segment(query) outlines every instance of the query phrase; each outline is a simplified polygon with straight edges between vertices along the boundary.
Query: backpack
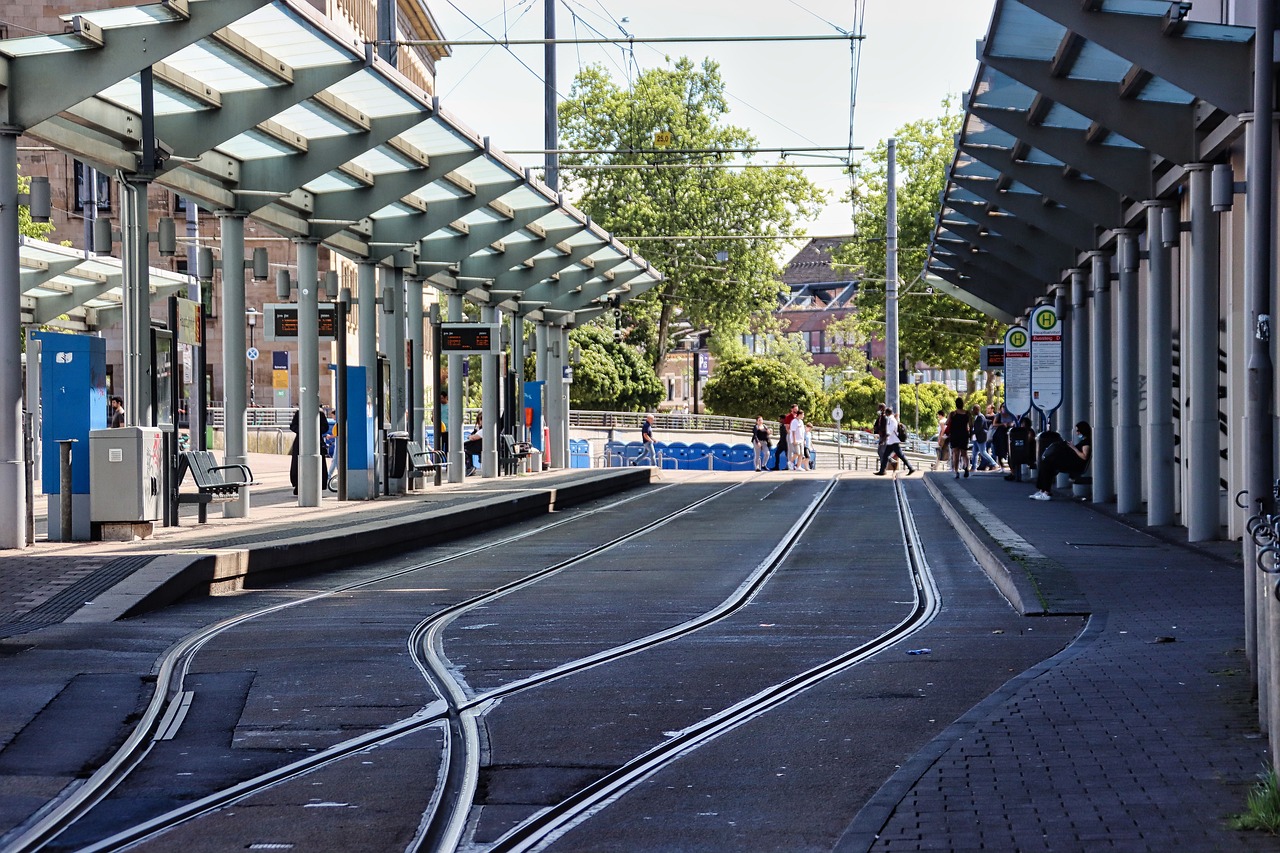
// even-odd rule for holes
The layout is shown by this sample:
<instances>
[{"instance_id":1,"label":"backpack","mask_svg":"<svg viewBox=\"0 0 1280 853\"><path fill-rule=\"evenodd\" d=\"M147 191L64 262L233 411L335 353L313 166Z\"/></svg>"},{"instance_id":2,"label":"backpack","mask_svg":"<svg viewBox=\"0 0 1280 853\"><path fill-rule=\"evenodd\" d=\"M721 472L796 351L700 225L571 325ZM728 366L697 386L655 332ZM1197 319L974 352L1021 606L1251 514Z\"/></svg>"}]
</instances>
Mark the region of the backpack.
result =
<instances>
[{"instance_id":1,"label":"backpack","mask_svg":"<svg viewBox=\"0 0 1280 853\"><path fill-rule=\"evenodd\" d=\"M906 441L908 436L908 431L904 423L899 423L897 427L897 436L900 441Z\"/></svg>"}]
</instances>

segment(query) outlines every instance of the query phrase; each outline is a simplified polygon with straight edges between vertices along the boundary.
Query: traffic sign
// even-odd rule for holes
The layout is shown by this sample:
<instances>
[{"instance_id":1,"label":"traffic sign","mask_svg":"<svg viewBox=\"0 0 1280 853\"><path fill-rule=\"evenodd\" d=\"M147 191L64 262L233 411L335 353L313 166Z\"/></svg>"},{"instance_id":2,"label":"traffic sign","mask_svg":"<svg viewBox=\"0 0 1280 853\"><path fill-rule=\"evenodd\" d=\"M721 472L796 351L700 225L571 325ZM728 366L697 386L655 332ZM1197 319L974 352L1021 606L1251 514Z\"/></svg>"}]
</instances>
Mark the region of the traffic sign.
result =
<instances>
[{"instance_id":1,"label":"traffic sign","mask_svg":"<svg viewBox=\"0 0 1280 853\"><path fill-rule=\"evenodd\" d=\"M837 424L842 424L844 411L840 406L837 406L832 409L831 414L832 421Z\"/></svg>"},{"instance_id":2,"label":"traffic sign","mask_svg":"<svg viewBox=\"0 0 1280 853\"><path fill-rule=\"evenodd\" d=\"M252 361L256 361L259 357L260 353L257 347L250 347L247 351L247 356L248 360Z\"/></svg>"}]
</instances>

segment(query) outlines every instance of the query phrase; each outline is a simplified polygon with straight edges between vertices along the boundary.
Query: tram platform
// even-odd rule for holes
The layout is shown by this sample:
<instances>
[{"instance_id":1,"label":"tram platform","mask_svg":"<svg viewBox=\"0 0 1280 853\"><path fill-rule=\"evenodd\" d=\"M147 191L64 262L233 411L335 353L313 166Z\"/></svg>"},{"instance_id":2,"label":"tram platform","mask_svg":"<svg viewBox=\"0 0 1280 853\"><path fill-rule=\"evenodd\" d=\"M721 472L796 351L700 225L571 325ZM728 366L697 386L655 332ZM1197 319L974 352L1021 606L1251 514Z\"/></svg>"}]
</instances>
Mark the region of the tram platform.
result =
<instances>
[{"instance_id":1,"label":"tram platform","mask_svg":"<svg viewBox=\"0 0 1280 853\"><path fill-rule=\"evenodd\" d=\"M1230 829L1229 818L1244 811L1247 793L1270 763L1267 742L1261 731L1244 646L1242 565L1239 542L1186 543L1185 528L1147 528L1144 516L1124 517L1058 492L1050 502L1028 500L1034 484L1006 482L997 472L956 479L948 472L927 473L923 481L992 579L1027 619L1027 630L1034 630L1035 615L1087 614L1084 632L1060 654L1019 675L969 711L901 767L854 820L836 849L840 851L1007 850L1030 851L1280 850L1276 836ZM917 500L915 512L935 510L930 503Z\"/></svg>"},{"instance_id":2,"label":"tram platform","mask_svg":"<svg viewBox=\"0 0 1280 853\"><path fill-rule=\"evenodd\" d=\"M154 536L131 542L95 541L62 542L46 540L43 496L37 496L35 545L19 551L0 552L0 639L61 622L108 622L164 606L204 588L219 593L235 591L254 573L306 570L315 571L392 548L428 544L497 527L597 497L649 483L652 469L554 469L500 478L467 477L462 483L421 486L412 494L383 496L373 501L339 501L333 491L324 492L319 507L298 507L289 478L290 456L248 454L257 485L252 489L249 518L225 518L219 506L210 507L205 524L198 523L195 506L183 505L179 526L157 527Z\"/></svg>"}]
</instances>

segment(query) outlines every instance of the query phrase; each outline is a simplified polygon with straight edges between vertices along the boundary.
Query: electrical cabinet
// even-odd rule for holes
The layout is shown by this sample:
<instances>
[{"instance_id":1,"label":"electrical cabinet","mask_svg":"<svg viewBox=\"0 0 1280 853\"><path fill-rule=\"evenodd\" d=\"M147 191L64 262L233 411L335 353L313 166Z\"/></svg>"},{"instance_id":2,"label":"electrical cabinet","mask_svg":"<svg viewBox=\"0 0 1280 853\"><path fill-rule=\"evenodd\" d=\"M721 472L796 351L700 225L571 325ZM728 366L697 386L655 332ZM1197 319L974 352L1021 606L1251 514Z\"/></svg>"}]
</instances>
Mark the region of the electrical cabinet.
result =
<instances>
[{"instance_id":1,"label":"electrical cabinet","mask_svg":"<svg viewBox=\"0 0 1280 853\"><path fill-rule=\"evenodd\" d=\"M90 514L92 522L147 522L159 520L163 515L164 456L162 431L156 428L124 427L120 428L95 430L90 433L90 477L91 503Z\"/></svg>"}]
</instances>

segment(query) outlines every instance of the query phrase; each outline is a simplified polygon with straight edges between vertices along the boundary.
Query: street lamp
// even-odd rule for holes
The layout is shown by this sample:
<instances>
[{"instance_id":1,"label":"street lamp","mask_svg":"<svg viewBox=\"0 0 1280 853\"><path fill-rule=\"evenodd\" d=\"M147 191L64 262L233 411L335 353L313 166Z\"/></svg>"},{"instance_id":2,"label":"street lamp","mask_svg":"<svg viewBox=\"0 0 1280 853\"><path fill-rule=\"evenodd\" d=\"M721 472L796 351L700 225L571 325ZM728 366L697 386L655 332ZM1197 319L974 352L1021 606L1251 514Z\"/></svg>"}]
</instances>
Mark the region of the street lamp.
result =
<instances>
[{"instance_id":1,"label":"street lamp","mask_svg":"<svg viewBox=\"0 0 1280 853\"><path fill-rule=\"evenodd\" d=\"M254 332L256 327L257 319L261 314L256 308L250 308L245 311L249 329L250 340L247 357L250 362L249 368L250 388L250 407L256 407L255 381L256 377L255 363L258 355L254 342Z\"/></svg>"}]
</instances>

